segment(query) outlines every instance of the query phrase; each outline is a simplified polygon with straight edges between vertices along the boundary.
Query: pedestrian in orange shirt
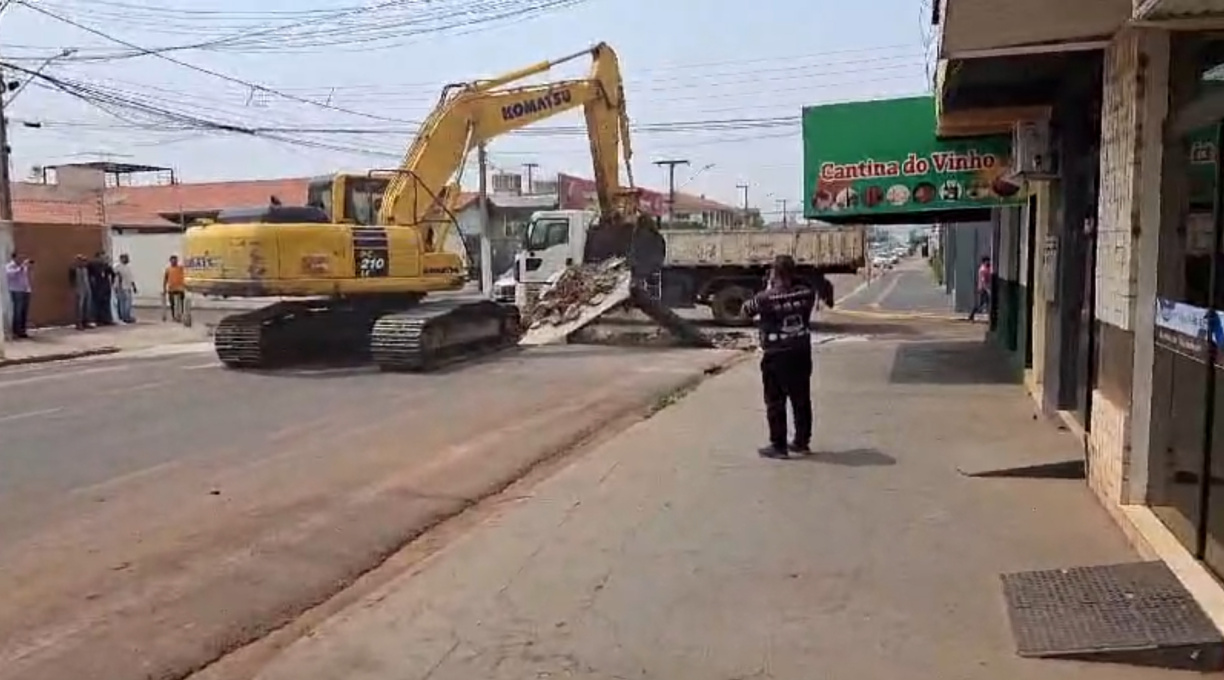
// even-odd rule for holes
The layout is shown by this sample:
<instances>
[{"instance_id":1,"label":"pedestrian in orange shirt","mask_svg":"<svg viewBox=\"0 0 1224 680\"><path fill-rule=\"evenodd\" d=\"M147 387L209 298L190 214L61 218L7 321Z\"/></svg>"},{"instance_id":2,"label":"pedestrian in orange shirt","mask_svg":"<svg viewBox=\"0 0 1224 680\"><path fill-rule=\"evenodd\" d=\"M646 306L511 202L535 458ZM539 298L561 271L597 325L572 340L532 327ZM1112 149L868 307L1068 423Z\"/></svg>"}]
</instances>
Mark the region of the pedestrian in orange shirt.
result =
<instances>
[{"instance_id":1,"label":"pedestrian in orange shirt","mask_svg":"<svg viewBox=\"0 0 1224 680\"><path fill-rule=\"evenodd\" d=\"M176 322L182 322L185 303L185 270L180 264L177 256L172 255L169 259L169 264L165 270L163 278L163 294L169 306L172 319Z\"/></svg>"}]
</instances>

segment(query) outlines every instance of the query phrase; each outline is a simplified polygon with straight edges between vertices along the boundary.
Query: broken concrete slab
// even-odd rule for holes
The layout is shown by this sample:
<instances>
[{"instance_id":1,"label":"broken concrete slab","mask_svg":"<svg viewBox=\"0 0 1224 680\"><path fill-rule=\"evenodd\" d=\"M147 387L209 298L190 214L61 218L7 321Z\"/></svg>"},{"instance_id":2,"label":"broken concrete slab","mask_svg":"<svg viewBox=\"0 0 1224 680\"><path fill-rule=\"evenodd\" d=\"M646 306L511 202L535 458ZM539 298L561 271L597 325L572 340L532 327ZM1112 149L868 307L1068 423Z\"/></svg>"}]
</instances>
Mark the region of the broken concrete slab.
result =
<instances>
[{"instance_id":1,"label":"broken concrete slab","mask_svg":"<svg viewBox=\"0 0 1224 680\"><path fill-rule=\"evenodd\" d=\"M626 260L618 258L595 265L572 267L564 271L553 284L544 291L527 319L527 331L520 340L520 345L529 346L566 342L575 333L616 309L632 308L640 311L677 340L683 346L710 348L716 345L693 324L682 318L653 298L634 280Z\"/></svg>"}]
</instances>

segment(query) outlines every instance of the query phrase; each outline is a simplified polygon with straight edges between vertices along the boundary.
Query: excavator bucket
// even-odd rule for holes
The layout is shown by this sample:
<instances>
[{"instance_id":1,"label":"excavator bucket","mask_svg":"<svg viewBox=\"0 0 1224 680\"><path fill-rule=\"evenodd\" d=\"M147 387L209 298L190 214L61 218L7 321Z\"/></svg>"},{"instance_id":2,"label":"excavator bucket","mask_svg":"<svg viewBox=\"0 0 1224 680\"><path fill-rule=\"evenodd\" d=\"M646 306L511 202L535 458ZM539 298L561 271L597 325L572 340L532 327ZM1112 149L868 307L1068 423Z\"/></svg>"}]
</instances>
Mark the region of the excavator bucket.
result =
<instances>
[{"instance_id":1,"label":"excavator bucket","mask_svg":"<svg viewBox=\"0 0 1224 680\"><path fill-rule=\"evenodd\" d=\"M634 281L643 281L662 270L666 257L666 242L653 218L643 215L635 221L626 220L615 214L592 225L588 232L583 261L589 264L600 263L615 259L626 260Z\"/></svg>"}]
</instances>

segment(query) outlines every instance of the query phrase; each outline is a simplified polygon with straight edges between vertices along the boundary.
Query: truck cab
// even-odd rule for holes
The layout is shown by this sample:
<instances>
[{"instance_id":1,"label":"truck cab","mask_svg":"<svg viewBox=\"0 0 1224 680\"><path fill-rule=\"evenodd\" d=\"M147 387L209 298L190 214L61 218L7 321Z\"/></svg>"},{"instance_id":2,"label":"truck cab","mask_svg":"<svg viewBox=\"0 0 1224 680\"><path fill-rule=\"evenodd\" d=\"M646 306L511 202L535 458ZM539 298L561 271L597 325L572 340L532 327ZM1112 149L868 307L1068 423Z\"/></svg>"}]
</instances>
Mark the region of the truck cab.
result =
<instances>
[{"instance_id":1,"label":"truck cab","mask_svg":"<svg viewBox=\"0 0 1224 680\"><path fill-rule=\"evenodd\" d=\"M529 306L537 299L542 289L569 266L582 263L587 234L590 227L598 217L598 212L586 210L551 210L534 212L527 228L523 248L516 256L515 265L516 284L515 301L520 307Z\"/></svg>"}]
</instances>

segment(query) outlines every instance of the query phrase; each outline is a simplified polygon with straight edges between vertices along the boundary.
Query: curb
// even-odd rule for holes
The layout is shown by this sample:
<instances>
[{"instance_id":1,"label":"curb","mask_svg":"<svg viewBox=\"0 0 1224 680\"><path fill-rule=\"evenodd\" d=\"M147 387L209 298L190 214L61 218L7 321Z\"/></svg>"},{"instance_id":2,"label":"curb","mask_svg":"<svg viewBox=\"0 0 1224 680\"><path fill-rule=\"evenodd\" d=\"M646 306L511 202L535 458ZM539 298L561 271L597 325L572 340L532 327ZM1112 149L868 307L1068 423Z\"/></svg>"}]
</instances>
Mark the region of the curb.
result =
<instances>
[{"instance_id":1,"label":"curb","mask_svg":"<svg viewBox=\"0 0 1224 680\"><path fill-rule=\"evenodd\" d=\"M0 359L0 368L14 366L58 362L93 356L115 354L121 351L121 348L112 346L69 352L63 352L12 359Z\"/></svg>"}]
</instances>

